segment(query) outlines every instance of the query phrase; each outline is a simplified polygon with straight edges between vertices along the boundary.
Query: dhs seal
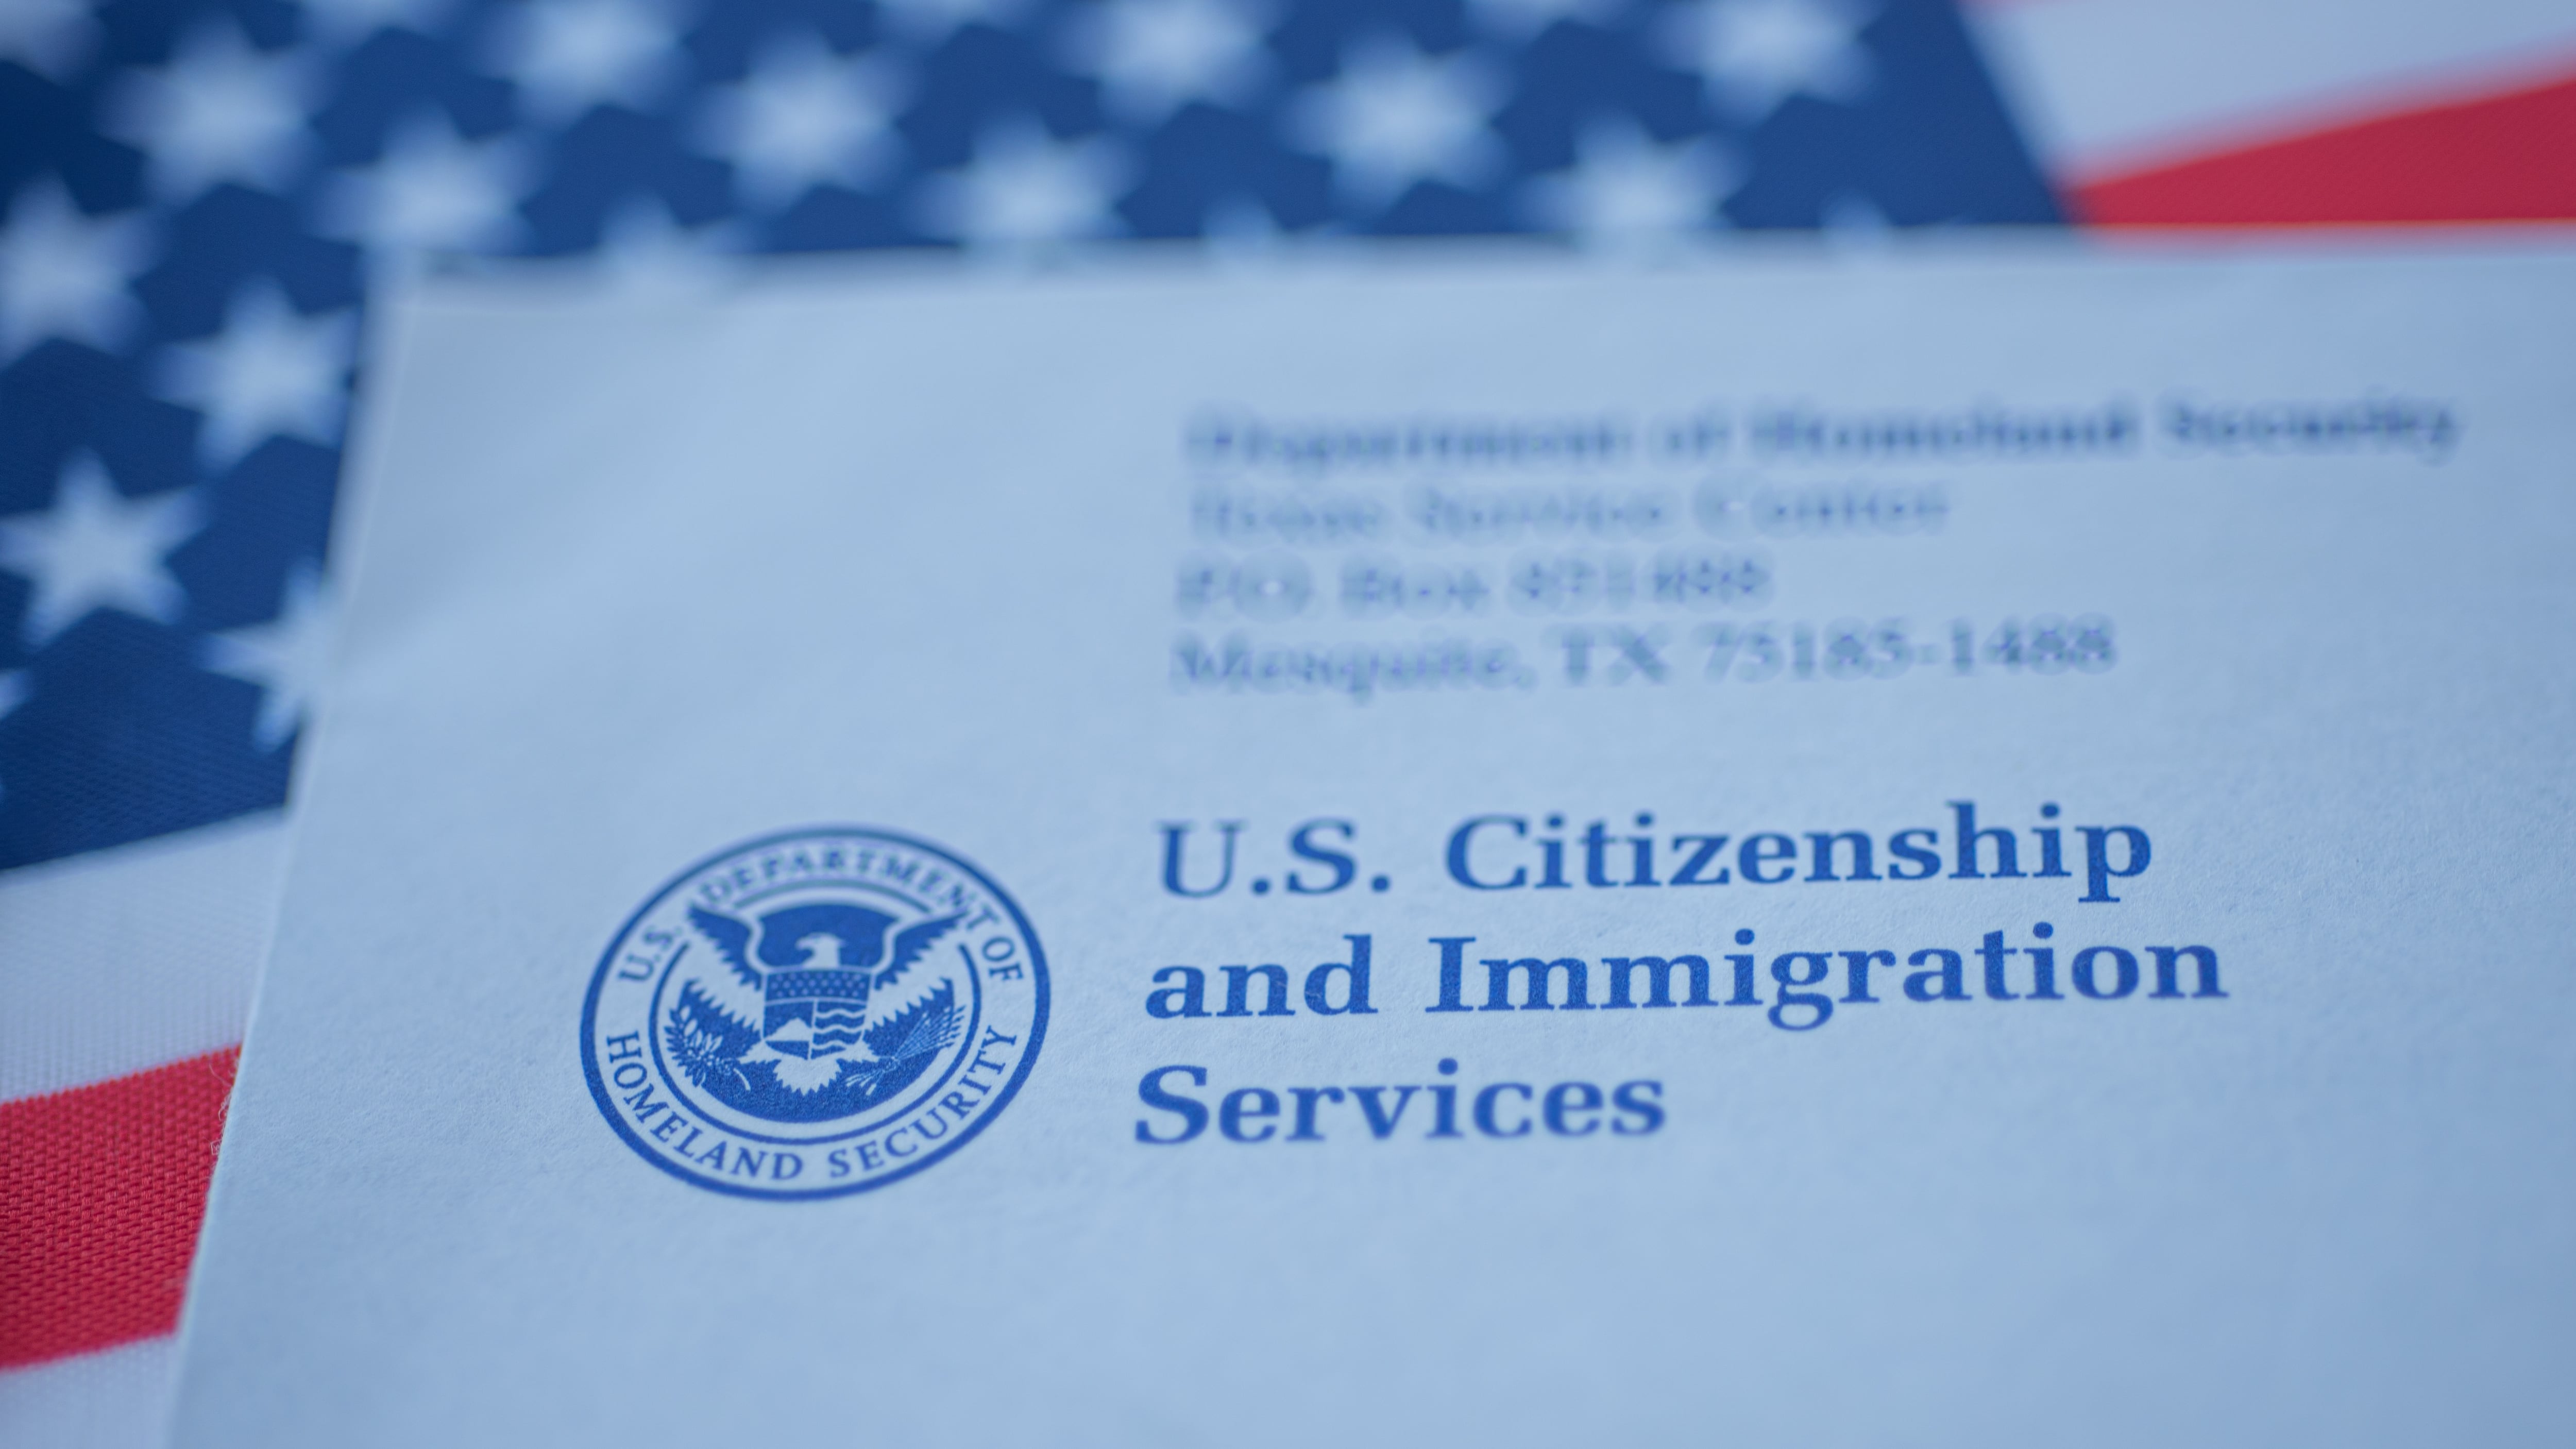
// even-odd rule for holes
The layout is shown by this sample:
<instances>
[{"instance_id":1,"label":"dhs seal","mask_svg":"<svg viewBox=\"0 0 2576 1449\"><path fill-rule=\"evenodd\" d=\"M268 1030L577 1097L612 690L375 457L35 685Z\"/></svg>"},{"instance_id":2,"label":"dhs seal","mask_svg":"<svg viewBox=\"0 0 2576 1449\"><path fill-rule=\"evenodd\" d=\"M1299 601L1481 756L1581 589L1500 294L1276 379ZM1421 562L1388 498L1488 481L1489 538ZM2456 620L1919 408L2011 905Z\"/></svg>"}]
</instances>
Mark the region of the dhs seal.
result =
<instances>
[{"instance_id":1,"label":"dhs seal","mask_svg":"<svg viewBox=\"0 0 2576 1449\"><path fill-rule=\"evenodd\" d=\"M1015 902L970 862L929 842L869 827L802 830L750 842L701 861L667 884L624 925L598 962L584 1004L582 1054L591 1093L615 1130L645 1159L687 1181L726 1193L769 1198L819 1198L876 1188L921 1170L971 1140L1013 1097L1035 1061L1047 1020L1049 986L1041 945Z\"/></svg>"}]
</instances>

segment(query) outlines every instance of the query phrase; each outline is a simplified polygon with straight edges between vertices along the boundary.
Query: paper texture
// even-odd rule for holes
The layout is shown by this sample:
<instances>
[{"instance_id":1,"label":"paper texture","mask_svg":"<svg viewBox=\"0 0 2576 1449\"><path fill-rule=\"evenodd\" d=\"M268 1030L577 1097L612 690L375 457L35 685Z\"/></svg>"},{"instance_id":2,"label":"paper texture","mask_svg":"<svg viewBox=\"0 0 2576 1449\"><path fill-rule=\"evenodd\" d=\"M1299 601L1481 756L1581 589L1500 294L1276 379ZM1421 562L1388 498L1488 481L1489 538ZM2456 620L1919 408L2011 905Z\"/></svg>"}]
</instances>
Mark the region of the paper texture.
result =
<instances>
[{"instance_id":1,"label":"paper texture","mask_svg":"<svg viewBox=\"0 0 2576 1449\"><path fill-rule=\"evenodd\" d=\"M819 270L706 301L618 302L495 283L435 286L395 313L363 430L355 601L213 1199L186 1334L179 1444L682 1443L776 1434L848 1443L2548 1443L2576 1429L2557 1379L2576 1331L2576 954L2569 947L2576 622L2576 263L2559 256L2224 258L2033 251L1836 265L1757 256L1632 272L1496 254L1263 274L1115 270L1049 279Z\"/></svg>"}]
</instances>

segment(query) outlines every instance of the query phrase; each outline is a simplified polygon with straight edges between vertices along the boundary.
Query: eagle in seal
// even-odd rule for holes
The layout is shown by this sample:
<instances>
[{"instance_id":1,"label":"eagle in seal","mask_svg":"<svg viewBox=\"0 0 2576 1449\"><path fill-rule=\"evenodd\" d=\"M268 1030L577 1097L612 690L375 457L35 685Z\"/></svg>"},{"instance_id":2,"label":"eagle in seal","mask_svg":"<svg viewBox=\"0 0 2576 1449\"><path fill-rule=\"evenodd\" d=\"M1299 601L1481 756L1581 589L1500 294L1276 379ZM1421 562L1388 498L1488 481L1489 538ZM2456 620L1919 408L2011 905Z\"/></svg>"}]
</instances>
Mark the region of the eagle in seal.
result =
<instances>
[{"instance_id":1,"label":"eagle in seal","mask_svg":"<svg viewBox=\"0 0 2576 1449\"><path fill-rule=\"evenodd\" d=\"M786 906L748 921L705 907L690 907L689 922L730 969L720 976L687 980L664 1024L665 1044L688 1079L730 1106L774 1121L824 1121L866 1109L911 1083L956 1036L960 1015L953 983L943 973L933 988L897 1005L895 986L962 919L963 911L898 926L898 917L865 906L824 901Z\"/></svg>"}]
</instances>

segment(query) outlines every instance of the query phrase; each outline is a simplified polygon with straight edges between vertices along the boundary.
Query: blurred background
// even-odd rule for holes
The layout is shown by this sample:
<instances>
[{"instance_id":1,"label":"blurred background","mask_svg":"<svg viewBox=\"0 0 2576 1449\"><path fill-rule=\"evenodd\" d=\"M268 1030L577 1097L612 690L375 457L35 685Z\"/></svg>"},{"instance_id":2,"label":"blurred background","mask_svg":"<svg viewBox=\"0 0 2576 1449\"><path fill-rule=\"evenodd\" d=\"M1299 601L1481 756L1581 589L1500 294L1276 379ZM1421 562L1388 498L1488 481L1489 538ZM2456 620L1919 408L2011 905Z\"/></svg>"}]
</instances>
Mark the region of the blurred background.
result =
<instances>
[{"instance_id":1,"label":"blurred background","mask_svg":"<svg viewBox=\"0 0 2576 1449\"><path fill-rule=\"evenodd\" d=\"M447 257L552 257L586 283L650 294L710 286L762 254L941 248L994 267L1045 268L1075 249L1144 239L1244 258L1332 239L1529 235L1578 253L1654 254L1721 231L1810 230L1860 240L1918 227L2289 229L2576 218L2576 7L2544 0L1976 0L1424 0L1379 4L1230 0L145 0L0 0L0 1142L0 1443L142 1446L158 1439L184 1282L281 861L294 750L328 650L331 515L373 283Z\"/></svg>"}]
</instances>

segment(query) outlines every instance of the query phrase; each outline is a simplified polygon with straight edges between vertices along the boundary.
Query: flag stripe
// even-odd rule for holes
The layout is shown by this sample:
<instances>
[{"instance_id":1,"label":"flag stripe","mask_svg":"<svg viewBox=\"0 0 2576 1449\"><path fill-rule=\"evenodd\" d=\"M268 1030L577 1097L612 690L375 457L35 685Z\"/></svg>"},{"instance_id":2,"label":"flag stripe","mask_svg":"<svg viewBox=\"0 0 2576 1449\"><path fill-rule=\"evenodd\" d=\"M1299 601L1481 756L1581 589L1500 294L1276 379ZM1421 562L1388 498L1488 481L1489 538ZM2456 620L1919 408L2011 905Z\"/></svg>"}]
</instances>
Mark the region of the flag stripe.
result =
<instances>
[{"instance_id":1,"label":"flag stripe","mask_svg":"<svg viewBox=\"0 0 2576 1449\"><path fill-rule=\"evenodd\" d=\"M2055 178L2137 173L2170 162L2232 150L2255 138L2288 136L2436 102L2504 91L2550 78L2576 53L2576 13L2562 0L2450 0L2443 5L2355 4L2340 0L1978 0L1969 7L1978 33L2029 140Z\"/></svg>"},{"instance_id":2,"label":"flag stripe","mask_svg":"<svg viewBox=\"0 0 2576 1449\"><path fill-rule=\"evenodd\" d=\"M227 1048L109 1082L0 1104L0 1142L6 1142L12 1166L0 1176L0 1367L33 1363L170 1332L175 1327L239 1051Z\"/></svg>"},{"instance_id":3,"label":"flag stripe","mask_svg":"<svg viewBox=\"0 0 2576 1449\"><path fill-rule=\"evenodd\" d=\"M274 911L289 831L277 814L266 815L0 874L0 1101L36 1097L101 1083L239 1044Z\"/></svg>"},{"instance_id":4,"label":"flag stripe","mask_svg":"<svg viewBox=\"0 0 2576 1449\"><path fill-rule=\"evenodd\" d=\"M2348 224L2576 219L2576 74L2499 94L2435 104L2068 187L2068 202L2081 221L2098 226Z\"/></svg>"}]
</instances>

